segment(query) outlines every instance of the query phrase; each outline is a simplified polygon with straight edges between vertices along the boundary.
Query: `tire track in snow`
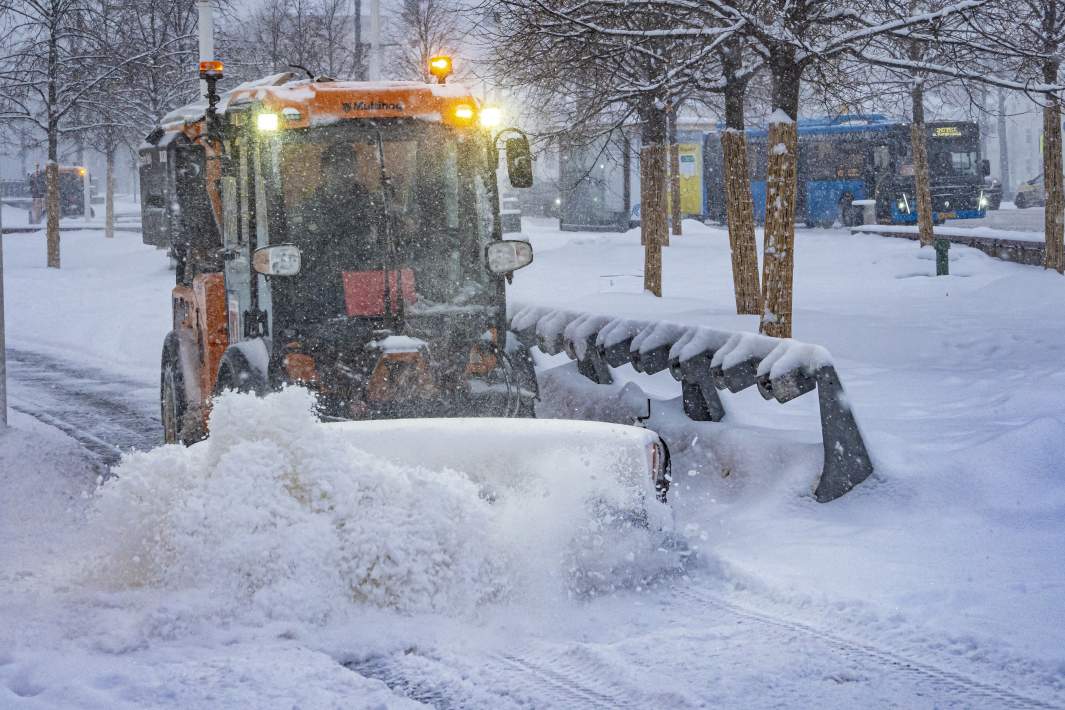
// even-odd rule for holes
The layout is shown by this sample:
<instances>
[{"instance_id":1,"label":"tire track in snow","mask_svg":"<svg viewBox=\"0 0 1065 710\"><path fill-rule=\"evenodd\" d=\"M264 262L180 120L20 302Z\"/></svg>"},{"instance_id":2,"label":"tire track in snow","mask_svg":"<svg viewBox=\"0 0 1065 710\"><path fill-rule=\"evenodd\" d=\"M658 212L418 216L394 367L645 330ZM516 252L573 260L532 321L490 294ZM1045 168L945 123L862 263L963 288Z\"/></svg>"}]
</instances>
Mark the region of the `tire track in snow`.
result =
<instances>
[{"instance_id":1,"label":"tire track in snow","mask_svg":"<svg viewBox=\"0 0 1065 710\"><path fill-rule=\"evenodd\" d=\"M156 400L148 393L154 391L152 386L94 368L78 366L53 357L26 350L8 348L9 403L13 410L26 414L57 428L78 441L94 454L105 469L117 463L123 452L133 448L148 449L161 443L162 438Z\"/></svg>"},{"instance_id":2,"label":"tire track in snow","mask_svg":"<svg viewBox=\"0 0 1065 710\"><path fill-rule=\"evenodd\" d=\"M978 680L961 673L944 669L926 661L920 660L862 641L849 639L807 624L748 609L701 590L686 588L676 588L673 595L673 599L685 599L699 606L713 608L716 619L723 612L746 621L792 635L815 639L833 648L847 659L868 662L894 670L931 686L932 690L939 691L936 698L947 697L949 702L957 702L959 707L978 707L1026 710L1031 708L1052 710L1061 706L1021 694L990 682ZM974 698L980 700L979 704L972 703Z\"/></svg>"},{"instance_id":3,"label":"tire track in snow","mask_svg":"<svg viewBox=\"0 0 1065 710\"><path fill-rule=\"evenodd\" d=\"M647 707L633 701L630 694L606 686L580 668L545 662L530 655L504 654L458 658L435 658L415 652L399 652L388 656L375 656L362 661L345 663L345 667L365 677L382 681L396 693L441 710L461 708L489 708L496 710L511 708L556 708L570 710L590 710L604 708L623 710Z\"/></svg>"},{"instance_id":4,"label":"tire track in snow","mask_svg":"<svg viewBox=\"0 0 1065 710\"><path fill-rule=\"evenodd\" d=\"M347 665L351 670L382 681L398 693L436 708L587 708L704 707L715 700L700 697L698 663L682 667L670 664L669 657L626 660L626 650L616 647L606 656L594 647L575 641L556 643L530 639L535 646L501 654L469 655L434 648L432 658L417 652L374 657L365 662ZM937 666L934 662L798 622L734 604L709 591L678 586L671 591L665 608L684 619L682 633L689 628L694 638L705 628L740 627L738 634L707 640L702 659L711 667L727 669L729 661L766 646L789 649L797 641L802 653L820 658L822 666L839 667L841 675L816 673L809 685L796 678L794 701L800 704L821 694L816 684L823 681L856 682L847 675L855 670L872 673L871 693L887 693L900 708L912 701L922 707L1008 710L1051 709L1062 706L1017 692L1001 685ZM632 682L634 673L660 674L664 677L680 672L685 674L679 692ZM787 704L787 698L750 698L752 703Z\"/></svg>"}]
</instances>

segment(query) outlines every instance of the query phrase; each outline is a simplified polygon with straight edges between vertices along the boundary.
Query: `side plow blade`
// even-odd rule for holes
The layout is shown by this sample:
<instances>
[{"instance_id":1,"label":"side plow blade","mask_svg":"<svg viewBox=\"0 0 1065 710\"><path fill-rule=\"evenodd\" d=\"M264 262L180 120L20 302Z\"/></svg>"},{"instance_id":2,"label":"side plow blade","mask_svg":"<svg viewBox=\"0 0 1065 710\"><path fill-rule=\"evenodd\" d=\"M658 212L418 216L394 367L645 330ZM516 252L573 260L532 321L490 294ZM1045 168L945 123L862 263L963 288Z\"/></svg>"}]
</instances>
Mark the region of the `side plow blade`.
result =
<instances>
[{"instance_id":1,"label":"side plow blade","mask_svg":"<svg viewBox=\"0 0 1065 710\"><path fill-rule=\"evenodd\" d=\"M547 354L565 353L577 362L578 373L598 384L610 384L615 380L610 370L630 363L636 371L650 375L667 369L680 384L683 413L694 421L721 422L727 414L718 392L725 391L737 393L755 385L763 398L783 404L815 390L818 396L824 463L813 495L822 504L837 499L865 480L874 469L860 429L831 358L825 348L792 340L744 333L732 333L705 327L608 317L544 307L531 306L515 308L509 324L520 342L538 346Z\"/></svg>"}]
</instances>

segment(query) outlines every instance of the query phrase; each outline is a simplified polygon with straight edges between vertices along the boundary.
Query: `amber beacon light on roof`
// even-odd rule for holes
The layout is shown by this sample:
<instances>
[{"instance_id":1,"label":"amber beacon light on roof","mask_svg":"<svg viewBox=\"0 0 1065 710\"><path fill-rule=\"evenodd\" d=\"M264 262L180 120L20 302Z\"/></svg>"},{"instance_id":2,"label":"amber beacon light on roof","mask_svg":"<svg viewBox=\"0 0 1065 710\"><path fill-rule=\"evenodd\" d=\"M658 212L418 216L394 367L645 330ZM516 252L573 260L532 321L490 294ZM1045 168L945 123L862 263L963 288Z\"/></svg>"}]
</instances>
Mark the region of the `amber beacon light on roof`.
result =
<instances>
[{"instance_id":1,"label":"amber beacon light on roof","mask_svg":"<svg viewBox=\"0 0 1065 710\"><path fill-rule=\"evenodd\" d=\"M451 75L453 71L453 65L452 58L447 55L439 55L432 57L429 61L429 71L431 75L437 78L438 83L445 84L447 77Z\"/></svg>"}]
</instances>

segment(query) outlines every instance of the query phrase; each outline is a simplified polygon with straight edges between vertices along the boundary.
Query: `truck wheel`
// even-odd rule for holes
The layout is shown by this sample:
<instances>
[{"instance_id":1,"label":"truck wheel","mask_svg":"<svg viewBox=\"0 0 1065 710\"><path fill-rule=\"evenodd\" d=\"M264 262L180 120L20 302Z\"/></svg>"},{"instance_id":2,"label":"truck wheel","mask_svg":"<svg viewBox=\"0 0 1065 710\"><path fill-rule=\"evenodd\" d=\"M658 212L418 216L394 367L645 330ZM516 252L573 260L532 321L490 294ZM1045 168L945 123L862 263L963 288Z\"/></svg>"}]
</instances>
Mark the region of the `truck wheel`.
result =
<instances>
[{"instance_id":1,"label":"truck wheel","mask_svg":"<svg viewBox=\"0 0 1065 710\"><path fill-rule=\"evenodd\" d=\"M187 408L183 374L180 362L178 336L172 332L166 336L162 353L160 389L161 415L165 443L169 444L184 443L181 430Z\"/></svg>"},{"instance_id":2,"label":"truck wheel","mask_svg":"<svg viewBox=\"0 0 1065 710\"><path fill-rule=\"evenodd\" d=\"M251 364L247 357L237 345L227 349L221 359L214 392L216 396L227 390L231 390L242 393L253 393L257 395L263 395L267 388L264 374L257 371Z\"/></svg>"},{"instance_id":3,"label":"truck wheel","mask_svg":"<svg viewBox=\"0 0 1065 710\"><path fill-rule=\"evenodd\" d=\"M1026 201L1022 192L1016 195L1014 202L1016 209L1023 209L1027 207Z\"/></svg>"}]
</instances>

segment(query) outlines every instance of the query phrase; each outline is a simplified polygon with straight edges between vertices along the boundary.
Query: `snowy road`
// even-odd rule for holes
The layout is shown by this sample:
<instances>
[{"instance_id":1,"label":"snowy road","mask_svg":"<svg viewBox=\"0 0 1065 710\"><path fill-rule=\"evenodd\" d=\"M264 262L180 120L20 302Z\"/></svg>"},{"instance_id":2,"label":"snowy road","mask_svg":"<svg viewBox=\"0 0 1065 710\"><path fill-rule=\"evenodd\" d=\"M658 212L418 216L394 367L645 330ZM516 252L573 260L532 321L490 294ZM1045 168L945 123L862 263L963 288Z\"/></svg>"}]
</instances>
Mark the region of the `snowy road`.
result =
<instances>
[{"instance_id":1,"label":"snowy road","mask_svg":"<svg viewBox=\"0 0 1065 710\"><path fill-rule=\"evenodd\" d=\"M131 449L146 450L160 444L161 434L155 388L124 378L116 373L89 367L80 367L53 357L26 350L8 348L9 405L15 410L29 415L66 433L99 457L101 465L108 467L117 463L122 453Z\"/></svg>"},{"instance_id":2,"label":"snowy road","mask_svg":"<svg viewBox=\"0 0 1065 710\"><path fill-rule=\"evenodd\" d=\"M756 610L726 600L722 594L709 590L714 581L699 577L687 579L645 601L640 632L610 646L592 643L519 643L504 652L485 656L456 655L446 649L409 650L347 663L348 667L367 677L381 680L398 693L437 708L675 708L726 707L743 697L743 707L855 707L958 708L1053 708L1059 705L1031 697L1002 682L1001 669L975 667L964 673L949 669L957 660L944 656L937 659L930 648L902 650L866 641L845 631L831 630Z\"/></svg>"},{"instance_id":3,"label":"snowy road","mask_svg":"<svg viewBox=\"0 0 1065 710\"><path fill-rule=\"evenodd\" d=\"M987 211L986 217L979 219L967 219L947 220L946 225L954 227L966 227L970 228L983 227L1015 231L1030 231L1040 233L1044 232L1044 207L1030 207L1023 209L1011 208Z\"/></svg>"}]
</instances>

